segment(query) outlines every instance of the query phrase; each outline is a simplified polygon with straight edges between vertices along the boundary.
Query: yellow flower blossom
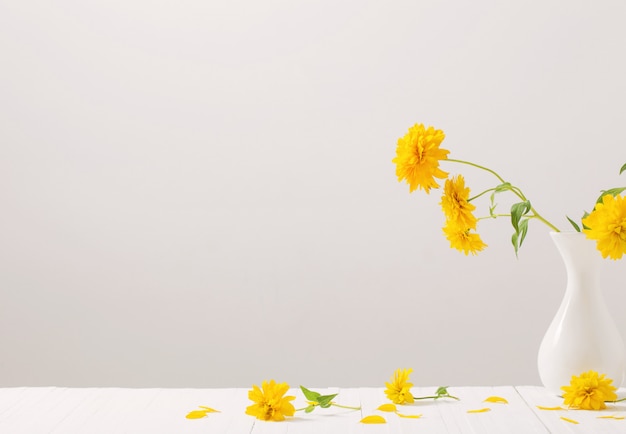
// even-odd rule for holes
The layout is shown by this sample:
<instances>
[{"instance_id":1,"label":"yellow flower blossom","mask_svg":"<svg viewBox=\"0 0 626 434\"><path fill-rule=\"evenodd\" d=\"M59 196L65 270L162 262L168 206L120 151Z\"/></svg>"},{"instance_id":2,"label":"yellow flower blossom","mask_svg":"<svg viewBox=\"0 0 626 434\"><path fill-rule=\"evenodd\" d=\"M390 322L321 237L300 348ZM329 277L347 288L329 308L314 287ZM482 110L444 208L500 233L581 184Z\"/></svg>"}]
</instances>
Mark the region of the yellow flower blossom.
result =
<instances>
[{"instance_id":1,"label":"yellow flower blossom","mask_svg":"<svg viewBox=\"0 0 626 434\"><path fill-rule=\"evenodd\" d=\"M396 152L396 156L392 161L396 166L396 174L400 183L403 179L410 185L410 193L419 188L429 193L431 188L439 188L435 178L444 179L449 175L438 167L440 160L447 159L448 151L439 147L445 136L442 130L436 130L431 125L427 128L422 124L415 124L404 137L398 139Z\"/></svg>"},{"instance_id":2,"label":"yellow flower blossom","mask_svg":"<svg viewBox=\"0 0 626 434\"><path fill-rule=\"evenodd\" d=\"M262 420L281 421L285 419L285 416L293 416L295 412L294 406L289 401L295 400L295 396L283 396L289 389L288 384L284 383L277 384L273 379L269 382L263 381L261 390L257 385L253 385L253 389L248 392L248 398L255 403L247 407L246 414L250 415Z\"/></svg>"},{"instance_id":3,"label":"yellow flower blossom","mask_svg":"<svg viewBox=\"0 0 626 434\"><path fill-rule=\"evenodd\" d=\"M487 246L481 239L478 233L471 233L469 228L462 227L451 221L447 221L443 229L447 239L450 243L450 247L458 250L464 252L466 256L470 253L473 255L487 247Z\"/></svg>"},{"instance_id":4,"label":"yellow flower blossom","mask_svg":"<svg viewBox=\"0 0 626 434\"><path fill-rule=\"evenodd\" d=\"M591 370L582 374L578 377L572 376L571 381L569 386L564 386L560 389L564 391L564 404L572 408L588 410L598 410L606 408L605 401L613 401L617 400L617 396L615 392L618 389L612 385L612 379L606 378L604 374L600 375L596 372Z\"/></svg>"},{"instance_id":5,"label":"yellow flower blossom","mask_svg":"<svg viewBox=\"0 0 626 434\"><path fill-rule=\"evenodd\" d=\"M445 181L444 190L440 204L444 212L446 219L461 227L472 229L476 229L477 220L473 213L476 207L468 201L469 197L470 189L465 186L465 180L461 174L456 177Z\"/></svg>"},{"instance_id":6,"label":"yellow flower blossom","mask_svg":"<svg viewBox=\"0 0 626 434\"><path fill-rule=\"evenodd\" d=\"M385 391L386 396L394 403L397 404L414 403L414 398L410 391L413 384L409 382L409 376L413 370L411 369L397 369L394 374L391 380L391 383L385 383L387 387Z\"/></svg>"},{"instance_id":7,"label":"yellow flower blossom","mask_svg":"<svg viewBox=\"0 0 626 434\"><path fill-rule=\"evenodd\" d=\"M589 238L597 241L597 248L601 253L604 258L609 257L614 260L621 258L626 251L626 198L620 195L615 197L610 193L602 197L602 202L597 204L592 212L582 221L584 226L588 228L583 230Z\"/></svg>"}]
</instances>

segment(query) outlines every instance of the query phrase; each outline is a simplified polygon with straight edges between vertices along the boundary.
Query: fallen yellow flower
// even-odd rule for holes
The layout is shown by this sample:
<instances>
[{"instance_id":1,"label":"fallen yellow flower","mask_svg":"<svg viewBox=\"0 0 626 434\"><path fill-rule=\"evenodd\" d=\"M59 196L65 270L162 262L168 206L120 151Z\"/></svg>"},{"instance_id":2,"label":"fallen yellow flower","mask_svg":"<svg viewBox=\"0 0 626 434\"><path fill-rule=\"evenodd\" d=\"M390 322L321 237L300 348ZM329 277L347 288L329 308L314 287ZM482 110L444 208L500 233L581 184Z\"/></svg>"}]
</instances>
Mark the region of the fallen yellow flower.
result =
<instances>
[{"instance_id":1,"label":"fallen yellow flower","mask_svg":"<svg viewBox=\"0 0 626 434\"><path fill-rule=\"evenodd\" d=\"M370 415L372 416L367 416L362 419L361 419L360 423L369 424L382 424L386 423L386 421L382 416L374 415Z\"/></svg>"},{"instance_id":2,"label":"fallen yellow flower","mask_svg":"<svg viewBox=\"0 0 626 434\"><path fill-rule=\"evenodd\" d=\"M508 404L508 401L504 398L497 396L490 396L484 400L484 402Z\"/></svg>"},{"instance_id":3,"label":"fallen yellow flower","mask_svg":"<svg viewBox=\"0 0 626 434\"><path fill-rule=\"evenodd\" d=\"M576 421L568 418L566 418L562 416L561 415L560 419L567 422L574 424L578 424L580 423Z\"/></svg>"},{"instance_id":4,"label":"fallen yellow flower","mask_svg":"<svg viewBox=\"0 0 626 434\"><path fill-rule=\"evenodd\" d=\"M263 381L261 388L254 384L252 389L248 391L248 398L255 403L246 408L245 414L251 415L261 420L284 421L286 416L293 416L295 412L295 408L290 401L294 400L296 396L284 396L289 389L288 383L276 383L273 379L269 381Z\"/></svg>"},{"instance_id":5,"label":"fallen yellow flower","mask_svg":"<svg viewBox=\"0 0 626 434\"><path fill-rule=\"evenodd\" d=\"M572 376L569 386L560 387L563 392L564 404L570 407L585 410L600 410L606 408L605 401L617 401L617 396L615 392L618 389L610 383L614 381L604 375L591 370L578 376Z\"/></svg>"},{"instance_id":6,"label":"fallen yellow flower","mask_svg":"<svg viewBox=\"0 0 626 434\"><path fill-rule=\"evenodd\" d=\"M468 410L467 413L482 413L487 412L492 410L489 408L483 408L481 409Z\"/></svg>"}]
</instances>

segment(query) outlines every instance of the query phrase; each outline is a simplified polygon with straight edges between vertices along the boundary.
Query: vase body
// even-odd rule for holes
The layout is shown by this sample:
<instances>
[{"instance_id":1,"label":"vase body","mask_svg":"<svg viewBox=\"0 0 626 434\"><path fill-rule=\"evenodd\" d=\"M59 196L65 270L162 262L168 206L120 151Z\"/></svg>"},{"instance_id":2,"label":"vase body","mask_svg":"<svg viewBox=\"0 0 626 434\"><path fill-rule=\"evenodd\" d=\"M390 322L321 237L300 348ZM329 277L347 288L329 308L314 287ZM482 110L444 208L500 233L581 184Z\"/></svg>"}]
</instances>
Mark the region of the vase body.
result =
<instances>
[{"instance_id":1,"label":"vase body","mask_svg":"<svg viewBox=\"0 0 626 434\"><path fill-rule=\"evenodd\" d=\"M571 377L592 370L613 379L613 385L618 387L622 385L626 371L626 348L619 332L609 312L596 279L598 274L597 267L601 258L594 241L587 239L584 234L576 232L552 232L551 236L565 264L567 279L565 294L561 304L541 343L538 355L538 369L542 383L551 393L562 395L561 387L570 384Z\"/></svg>"}]
</instances>

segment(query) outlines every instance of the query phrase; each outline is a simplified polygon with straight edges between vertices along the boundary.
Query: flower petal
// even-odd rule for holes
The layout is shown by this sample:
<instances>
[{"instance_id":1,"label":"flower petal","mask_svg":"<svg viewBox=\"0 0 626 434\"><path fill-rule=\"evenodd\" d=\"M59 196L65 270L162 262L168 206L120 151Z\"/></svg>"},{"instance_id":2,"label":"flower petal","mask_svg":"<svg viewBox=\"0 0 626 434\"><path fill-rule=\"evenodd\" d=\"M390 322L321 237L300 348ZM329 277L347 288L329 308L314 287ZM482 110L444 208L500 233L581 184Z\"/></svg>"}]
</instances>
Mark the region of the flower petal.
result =
<instances>
[{"instance_id":1,"label":"flower petal","mask_svg":"<svg viewBox=\"0 0 626 434\"><path fill-rule=\"evenodd\" d=\"M210 413L220 412L220 411L213 409L209 407L204 406L200 406L198 407L202 408L205 412Z\"/></svg>"},{"instance_id":2,"label":"flower petal","mask_svg":"<svg viewBox=\"0 0 626 434\"><path fill-rule=\"evenodd\" d=\"M372 416L367 416L360 420L360 423L369 424L382 424L386 423L386 421L382 416L376 415L370 415Z\"/></svg>"},{"instance_id":3,"label":"flower petal","mask_svg":"<svg viewBox=\"0 0 626 434\"><path fill-rule=\"evenodd\" d=\"M467 413L482 413L487 412L492 410L489 408L481 408L483 409L478 409L468 410Z\"/></svg>"},{"instance_id":4,"label":"flower petal","mask_svg":"<svg viewBox=\"0 0 626 434\"><path fill-rule=\"evenodd\" d=\"M508 401L504 398L497 396L491 396L487 398L486 398L484 402L509 404L508 403Z\"/></svg>"},{"instance_id":5,"label":"flower petal","mask_svg":"<svg viewBox=\"0 0 626 434\"><path fill-rule=\"evenodd\" d=\"M207 412L203 410L194 410L196 411L192 411L186 415L186 418L189 419L198 419L202 418L207 417Z\"/></svg>"},{"instance_id":6,"label":"flower petal","mask_svg":"<svg viewBox=\"0 0 626 434\"><path fill-rule=\"evenodd\" d=\"M402 418L408 418L417 419L422 417L422 414L412 415L403 414L398 412L396 412L396 415Z\"/></svg>"},{"instance_id":7,"label":"flower petal","mask_svg":"<svg viewBox=\"0 0 626 434\"><path fill-rule=\"evenodd\" d=\"M557 410L566 410L568 409L559 406L555 407L535 406L539 409L542 410L554 411Z\"/></svg>"},{"instance_id":8,"label":"flower petal","mask_svg":"<svg viewBox=\"0 0 626 434\"><path fill-rule=\"evenodd\" d=\"M599 416L596 418L603 419L611 419L620 420L624 420L626 417L622 416L610 415L606 416Z\"/></svg>"},{"instance_id":9,"label":"flower petal","mask_svg":"<svg viewBox=\"0 0 626 434\"><path fill-rule=\"evenodd\" d=\"M384 404L380 406L376 409L385 412L393 412L397 411L395 404Z\"/></svg>"},{"instance_id":10,"label":"flower petal","mask_svg":"<svg viewBox=\"0 0 626 434\"><path fill-rule=\"evenodd\" d=\"M560 419L567 422L574 424L578 424L580 423L572 419L566 418L562 416L561 415Z\"/></svg>"}]
</instances>

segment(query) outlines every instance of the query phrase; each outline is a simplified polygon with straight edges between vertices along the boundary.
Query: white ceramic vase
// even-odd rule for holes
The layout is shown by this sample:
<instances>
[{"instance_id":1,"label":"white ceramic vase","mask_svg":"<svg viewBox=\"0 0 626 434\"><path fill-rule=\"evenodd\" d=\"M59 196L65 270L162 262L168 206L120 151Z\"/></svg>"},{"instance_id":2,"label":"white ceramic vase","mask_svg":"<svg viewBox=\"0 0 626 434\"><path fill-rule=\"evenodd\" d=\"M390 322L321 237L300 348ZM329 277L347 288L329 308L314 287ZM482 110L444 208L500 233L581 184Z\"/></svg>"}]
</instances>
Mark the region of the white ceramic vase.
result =
<instances>
[{"instance_id":1,"label":"white ceramic vase","mask_svg":"<svg viewBox=\"0 0 626 434\"><path fill-rule=\"evenodd\" d=\"M538 355L538 369L542 383L551 393L562 395L561 387L570 384L571 377L592 370L611 378L614 386L621 387L626 373L626 348L619 332L607 308L601 291L597 283L597 265L602 259L594 241L587 239L584 234L576 232L551 232L551 236L565 264L567 276L567 283L564 298L542 341Z\"/></svg>"}]
</instances>

